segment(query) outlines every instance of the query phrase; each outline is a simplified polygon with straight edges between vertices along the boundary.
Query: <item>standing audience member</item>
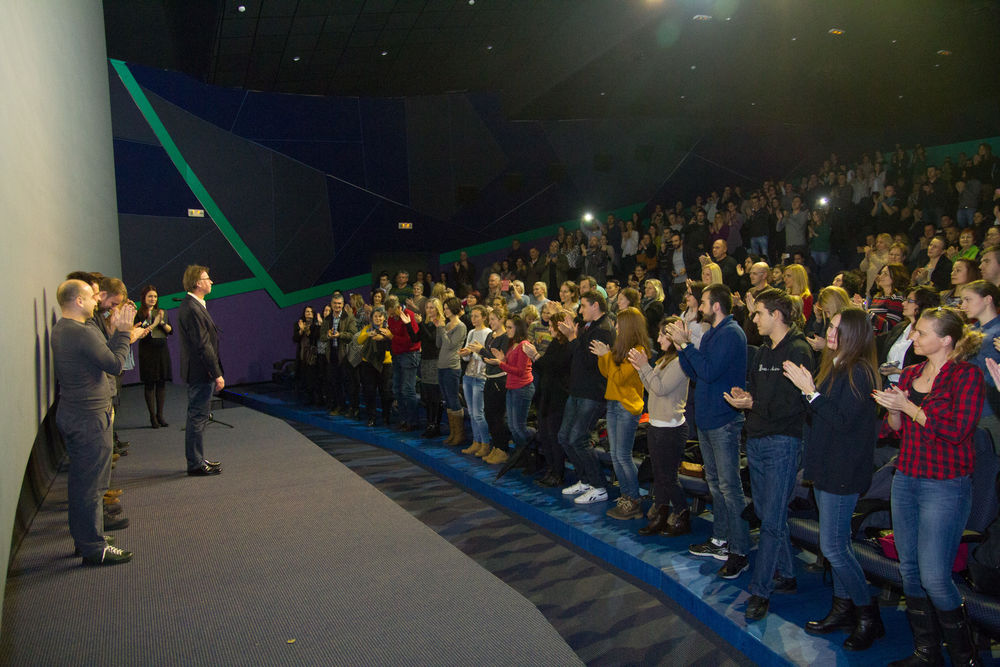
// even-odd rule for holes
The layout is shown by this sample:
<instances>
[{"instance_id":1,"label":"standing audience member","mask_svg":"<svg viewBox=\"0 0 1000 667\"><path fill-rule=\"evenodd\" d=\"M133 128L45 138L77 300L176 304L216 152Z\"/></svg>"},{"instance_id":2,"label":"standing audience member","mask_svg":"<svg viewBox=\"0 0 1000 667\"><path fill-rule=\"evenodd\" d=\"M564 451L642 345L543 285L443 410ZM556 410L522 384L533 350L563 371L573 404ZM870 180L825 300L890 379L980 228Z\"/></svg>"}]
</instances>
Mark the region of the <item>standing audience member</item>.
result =
<instances>
[{"instance_id":1,"label":"standing audience member","mask_svg":"<svg viewBox=\"0 0 1000 667\"><path fill-rule=\"evenodd\" d=\"M459 351L463 348L467 333L466 325L458 319L463 311L460 301L455 297L450 297L443 303L443 320L436 322L436 346L439 350L437 360L437 378L440 391L446 407L451 431L445 444L460 445L464 439L464 413L460 399L461 375L461 360Z\"/></svg>"},{"instance_id":2,"label":"standing audience member","mask_svg":"<svg viewBox=\"0 0 1000 667\"><path fill-rule=\"evenodd\" d=\"M88 324L97 305L92 287L81 280L67 280L59 286L56 296L63 317L52 328L51 341L55 376L60 388L59 405L56 414L56 423L65 443L70 460L68 479L69 528L78 552L82 555L84 565L111 565L128 562L134 554L113 545L115 541L104 536L104 531L127 527L127 519L120 519L114 527L105 522L102 497L108 488L113 451L111 389L106 376L116 376L122 371L128 352L135 314L134 305L127 303L111 312L109 323L114 332L109 343L97 328Z\"/></svg>"},{"instance_id":3,"label":"standing audience member","mask_svg":"<svg viewBox=\"0 0 1000 667\"><path fill-rule=\"evenodd\" d=\"M732 292L727 286L717 283L706 287L702 293L699 307L703 319L711 328L702 336L700 349L692 345L689 330L684 322L673 322L667 325L669 335L676 348L685 374L695 382L695 402L697 406L698 440L703 460L706 483L713 498L713 518L712 537L705 542L691 545L688 550L693 556L713 558L725 562L718 574L723 578L734 579L747 569L750 546L749 528L741 516L747 504L740 479L739 460L740 435L744 421L742 411L731 406L724 395L747 382L747 348L745 334L731 316Z\"/></svg>"},{"instance_id":4,"label":"standing audience member","mask_svg":"<svg viewBox=\"0 0 1000 667\"><path fill-rule=\"evenodd\" d=\"M499 368L506 373L505 394L505 404L508 427L512 435L516 447L527 447L535 431L527 426L528 410L535 392L534 379L532 371L532 361L525 348L530 344L527 339L527 326L522 318L515 316L505 320L507 351L497 347L491 347L491 355L499 361ZM499 445L494 442L494 446L501 448L501 453L486 462L502 463L507 461L506 442Z\"/></svg>"},{"instance_id":5,"label":"standing audience member","mask_svg":"<svg viewBox=\"0 0 1000 667\"><path fill-rule=\"evenodd\" d=\"M219 353L218 330L207 309L205 299L212 289L213 283L209 276L208 267L191 265L184 271L183 284L188 293L180 306L177 320L181 346L180 366L182 379L188 384L188 403L185 433L185 449L188 476L207 476L220 474L222 470L221 463L204 459L203 433L210 417L210 405L213 392L221 392L225 385Z\"/></svg>"},{"instance_id":6,"label":"standing audience member","mask_svg":"<svg viewBox=\"0 0 1000 667\"><path fill-rule=\"evenodd\" d=\"M511 436L505 417L507 372L500 367L500 359L492 354L493 349L504 349L509 345L506 331L507 313L501 308L495 308L488 314L489 332L484 343L481 347L475 342L472 348L480 354L485 364L485 380L482 393L483 411L488 438L480 449L480 459L489 464L502 463L507 460L507 445Z\"/></svg>"},{"instance_id":7,"label":"standing audience member","mask_svg":"<svg viewBox=\"0 0 1000 667\"><path fill-rule=\"evenodd\" d=\"M641 518L643 514L638 481L638 471L632 456L636 432L643 407L643 385L637 371L626 359L630 350L636 350L649 356L650 346L645 318L638 310L630 308L619 312L616 327L616 334L613 346L599 340L592 340L589 347L591 352L598 357L598 369L607 379L604 395L607 407L607 435L613 468L620 485L621 494L615 507L606 513L610 517L623 520Z\"/></svg>"},{"instance_id":8,"label":"standing audience member","mask_svg":"<svg viewBox=\"0 0 1000 667\"><path fill-rule=\"evenodd\" d=\"M421 437L426 438L435 438L440 436L440 423L442 412L442 394L438 378L438 362L439 350L437 340L437 327L444 324L444 315L440 299L432 297L425 302L423 320L419 322L419 337L421 344L420 395L427 417L427 426Z\"/></svg>"},{"instance_id":9,"label":"standing audience member","mask_svg":"<svg viewBox=\"0 0 1000 667\"><path fill-rule=\"evenodd\" d=\"M614 344L615 334L607 314L606 301L596 292L590 292L582 297L580 305L581 324L577 325L569 319L559 323L559 330L570 340L571 352L569 395L558 437L559 441L579 476L578 482L561 490L564 496L573 497L578 505L607 501L606 483L595 452L589 443L589 434L604 409L604 381L599 369L596 357L590 352L590 343L595 340L610 345Z\"/></svg>"},{"instance_id":10,"label":"standing audience member","mask_svg":"<svg viewBox=\"0 0 1000 667\"><path fill-rule=\"evenodd\" d=\"M805 408L794 385L782 376L782 364L788 360L811 371L813 364L812 350L795 324L797 313L796 305L787 293L775 288L760 293L755 300L755 320L761 336L770 342L758 348L750 369L747 390L735 385L724 397L732 407L748 411L746 446L754 508L761 520L760 539L745 616L750 621L760 620L767 614L771 592L793 593L796 587L787 520L788 504L795 486L801 453Z\"/></svg>"},{"instance_id":11,"label":"standing audience member","mask_svg":"<svg viewBox=\"0 0 1000 667\"><path fill-rule=\"evenodd\" d=\"M296 374L301 398L307 404L319 401L320 386L318 350L321 322L317 320L313 307L305 306L299 319L293 329L292 341L297 345L296 368Z\"/></svg>"},{"instance_id":12,"label":"standing audience member","mask_svg":"<svg viewBox=\"0 0 1000 667\"><path fill-rule=\"evenodd\" d=\"M877 602L872 596L863 571L852 550L852 519L858 497L870 487L878 423L876 407L870 398L871 392L880 388L873 333L864 311L851 307L831 316L819 371L814 381L810 369L790 361L783 362L784 374L802 394L807 411L804 439L804 478L812 481L819 513L821 551L831 564L834 589L832 607L824 619L806 623L806 631L817 635L843 629L851 633L843 644L849 650L865 650L884 633Z\"/></svg>"},{"instance_id":13,"label":"standing audience member","mask_svg":"<svg viewBox=\"0 0 1000 667\"><path fill-rule=\"evenodd\" d=\"M393 395L397 403L397 408L400 419L399 429L404 432L415 430L419 419L416 392L416 378L420 363L420 342L414 342L406 329L418 334L419 330L416 313L400 305L399 297L389 296L386 300L387 325L390 333L393 376Z\"/></svg>"},{"instance_id":14,"label":"standing audience member","mask_svg":"<svg viewBox=\"0 0 1000 667\"><path fill-rule=\"evenodd\" d=\"M538 427L542 451L548 472L535 483L548 488L562 486L564 478L566 454L557 440L568 396L568 387L571 353L568 339L558 328L559 323L569 317L566 311L559 310L551 314L548 324L550 339L543 352L539 353L537 344L525 346L525 351L533 362L533 371L538 379Z\"/></svg>"},{"instance_id":15,"label":"standing audience member","mask_svg":"<svg viewBox=\"0 0 1000 667\"><path fill-rule=\"evenodd\" d=\"M681 319L675 316L666 318L660 326L658 340L663 353L655 366L651 366L645 353L636 349L629 349L628 360L636 370L648 394L649 426L647 433L647 442L653 470L653 508L649 523L638 531L640 535L662 534L669 536L678 536L690 533L690 513L685 494L678 481L677 474L683 456L689 428L684 420L689 384L669 335L667 326Z\"/></svg>"},{"instance_id":16,"label":"standing audience member","mask_svg":"<svg viewBox=\"0 0 1000 667\"><path fill-rule=\"evenodd\" d=\"M486 381L486 365L480 353L490 333L490 329L486 326L487 312L484 306L474 306L468 314L473 328L468 330L465 346L459 350L463 360L467 362L463 379L463 389L466 405L469 411L472 434L472 443L469 448L463 449L462 453L484 456L490 452L489 430L484 413L484 388ZM446 444L460 444L460 442L446 442ZM456 422L453 428L460 429ZM449 416L449 424L453 417Z\"/></svg>"},{"instance_id":17,"label":"standing audience member","mask_svg":"<svg viewBox=\"0 0 1000 667\"><path fill-rule=\"evenodd\" d=\"M331 296L329 316L325 318L320 326L319 341L326 341L326 375L324 379L326 385L327 405L331 414L349 415L352 408L356 415L360 413L358 381L355 367L351 365L347 357L348 348L358 331L358 324L352 314L345 309L343 293L336 292ZM347 403L348 395L350 399L350 409Z\"/></svg>"},{"instance_id":18,"label":"standing audience member","mask_svg":"<svg viewBox=\"0 0 1000 667\"><path fill-rule=\"evenodd\" d=\"M152 428L169 426L163 416L165 400L165 383L172 380L171 362L166 338L173 331L165 311L158 306L158 291L153 285L147 285L142 291L140 300L142 305L135 317L135 323L150 331L148 335L139 340L138 349L139 375L144 387L144 396Z\"/></svg>"},{"instance_id":19,"label":"standing audience member","mask_svg":"<svg viewBox=\"0 0 1000 667\"><path fill-rule=\"evenodd\" d=\"M972 639L961 595L952 577L952 568L971 507L971 477L974 461L974 433L981 413L985 384L980 370L965 360L977 353L983 334L967 330L960 312L949 307L924 310L912 333L915 351L927 357L925 362L904 369L898 386L874 392L875 401L887 410L882 433L901 432L900 450L892 483L891 500L893 533L906 602L906 611L914 639L914 655L890 665L942 664L942 638L955 665L980 664Z\"/></svg>"},{"instance_id":20,"label":"standing audience member","mask_svg":"<svg viewBox=\"0 0 1000 667\"><path fill-rule=\"evenodd\" d=\"M364 394L367 416L367 425L373 428L376 424L376 393L380 397L384 424L389 426L392 401L392 363L391 346L392 334L385 324L386 316L385 310L380 306L376 306L371 313L371 323L363 328L356 339L361 347L362 362L358 366L362 390Z\"/></svg>"}]
</instances>

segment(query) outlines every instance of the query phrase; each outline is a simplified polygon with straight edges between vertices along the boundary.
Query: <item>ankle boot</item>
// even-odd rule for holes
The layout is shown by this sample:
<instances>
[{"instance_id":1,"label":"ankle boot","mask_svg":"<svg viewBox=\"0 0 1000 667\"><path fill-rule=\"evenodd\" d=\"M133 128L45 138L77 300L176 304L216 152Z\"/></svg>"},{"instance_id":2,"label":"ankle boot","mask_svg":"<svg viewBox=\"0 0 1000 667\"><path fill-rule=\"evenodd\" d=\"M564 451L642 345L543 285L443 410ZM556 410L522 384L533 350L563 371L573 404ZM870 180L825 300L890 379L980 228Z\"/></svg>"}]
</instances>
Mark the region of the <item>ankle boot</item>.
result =
<instances>
[{"instance_id":1,"label":"ankle boot","mask_svg":"<svg viewBox=\"0 0 1000 667\"><path fill-rule=\"evenodd\" d=\"M981 661L972 638L965 607L962 605L955 609L948 611L937 611L937 616L945 644L953 665L963 667L981 665Z\"/></svg>"},{"instance_id":2,"label":"ankle boot","mask_svg":"<svg viewBox=\"0 0 1000 667\"><path fill-rule=\"evenodd\" d=\"M670 515L665 505L654 505L654 509L651 513L647 525L639 529L639 535L646 536L660 533L666 527Z\"/></svg>"},{"instance_id":3,"label":"ankle boot","mask_svg":"<svg viewBox=\"0 0 1000 667\"><path fill-rule=\"evenodd\" d=\"M855 606L851 598L839 598L834 596L831 608L826 617L818 621L808 621L805 627L806 631L813 634L825 634L835 631L842 630L849 631L854 629L856 624L855 617Z\"/></svg>"},{"instance_id":4,"label":"ankle boot","mask_svg":"<svg viewBox=\"0 0 1000 667\"><path fill-rule=\"evenodd\" d=\"M856 624L850 635L845 641L843 645L845 649L855 651L867 650L875 640L884 636L885 630L880 615L877 601L874 597L869 604L855 607L855 614Z\"/></svg>"},{"instance_id":5,"label":"ankle boot","mask_svg":"<svg viewBox=\"0 0 1000 667\"><path fill-rule=\"evenodd\" d=\"M666 526L661 530L661 534L668 536L679 536L691 533L690 518L690 511L686 506L684 509L670 513L667 520Z\"/></svg>"},{"instance_id":6,"label":"ankle boot","mask_svg":"<svg viewBox=\"0 0 1000 667\"><path fill-rule=\"evenodd\" d=\"M440 403L431 401L428 401L426 405L427 421L427 426L422 435L423 438L434 438L440 436Z\"/></svg>"},{"instance_id":7,"label":"ankle boot","mask_svg":"<svg viewBox=\"0 0 1000 667\"><path fill-rule=\"evenodd\" d=\"M906 598L906 613L914 639L914 650L912 654L903 659L889 663L889 667L926 667L930 665L938 667L944 664L941 648L941 634L935 614L934 608L928 598Z\"/></svg>"},{"instance_id":8,"label":"ankle boot","mask_svg":"<svg viewBox=\"0 0 1000 667\"><path fill-rule=\"evenodd\" d=\"M458 445L462 443L464 439L464 412L461 410L452 410L448 409L449 431L449 436L443 443L447 445Z\"/></svg>"}]
</instances>

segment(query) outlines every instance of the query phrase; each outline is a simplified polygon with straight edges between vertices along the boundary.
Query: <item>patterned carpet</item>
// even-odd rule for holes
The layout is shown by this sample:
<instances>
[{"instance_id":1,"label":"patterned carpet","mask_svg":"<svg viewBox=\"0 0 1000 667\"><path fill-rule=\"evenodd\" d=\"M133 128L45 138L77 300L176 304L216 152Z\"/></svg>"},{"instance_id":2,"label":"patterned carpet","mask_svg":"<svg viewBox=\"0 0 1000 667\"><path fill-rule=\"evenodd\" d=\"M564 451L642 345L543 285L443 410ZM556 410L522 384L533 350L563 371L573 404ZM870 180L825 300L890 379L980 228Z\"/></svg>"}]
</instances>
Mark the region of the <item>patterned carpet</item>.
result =
<instances>
[{"instance_id":1,"label":"patterned carpet","mask_svg":"<svg viewBox=\"0 0 1000 667\"><path fill-rule=\"evenodd\" d=\"M581 659L591 665L735 665L752 663L661 592L655 591L620 573L612 572L553 536L546 534L397 454L316 428L289 421L295 428L419 520L535 604Z\"/></svg>"}]
</instances>

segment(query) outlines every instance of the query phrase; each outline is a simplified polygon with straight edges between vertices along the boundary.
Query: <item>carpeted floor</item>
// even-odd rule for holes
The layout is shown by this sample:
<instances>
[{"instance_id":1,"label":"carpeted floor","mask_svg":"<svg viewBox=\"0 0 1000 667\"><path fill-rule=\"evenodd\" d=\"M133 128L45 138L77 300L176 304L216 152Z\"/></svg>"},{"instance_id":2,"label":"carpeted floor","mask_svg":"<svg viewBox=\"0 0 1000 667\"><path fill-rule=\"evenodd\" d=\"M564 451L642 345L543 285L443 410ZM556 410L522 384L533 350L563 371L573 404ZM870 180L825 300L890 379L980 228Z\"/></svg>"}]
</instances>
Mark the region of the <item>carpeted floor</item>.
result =
<instances>
[{"instance_id":1,"label":"carpeted floor","mask_svg":"<svg viewBox=\"0 0 1000 667\"><path fill-rule=\"evenodd\" d=\"M21 665L430 664L580 664L580 660L533 604L282 421L242 408L221 410L216 416L237 426L233 429L210 425L206 454L224 461L223 476L191 479L183 471L183 387L171 387L167 429L134 428L145 422L140 388L127 388L119 425L123 439L132 440L131 454L120 461L113 482L125 488L124 505L133 525L115 534L120 545L137 552L134 562L109 568L84 568L73 554L65 516L65 473L59 475L15 558L7 580L0 651L0 663Z\"/></svg>"},{"instance_id":2,"label":"carpeted floor","mask_svg":"<svg viewBox=\"0 0 1000 667\"><path fill-rule=\"evenodd\" d=\"M607 568L573 548L397 454L314 427L289 422L294 427L369 483L535 604L578 655L589 665L720 665L751 664L748 660L666 596Z\"/></svg>"}]
</instances>

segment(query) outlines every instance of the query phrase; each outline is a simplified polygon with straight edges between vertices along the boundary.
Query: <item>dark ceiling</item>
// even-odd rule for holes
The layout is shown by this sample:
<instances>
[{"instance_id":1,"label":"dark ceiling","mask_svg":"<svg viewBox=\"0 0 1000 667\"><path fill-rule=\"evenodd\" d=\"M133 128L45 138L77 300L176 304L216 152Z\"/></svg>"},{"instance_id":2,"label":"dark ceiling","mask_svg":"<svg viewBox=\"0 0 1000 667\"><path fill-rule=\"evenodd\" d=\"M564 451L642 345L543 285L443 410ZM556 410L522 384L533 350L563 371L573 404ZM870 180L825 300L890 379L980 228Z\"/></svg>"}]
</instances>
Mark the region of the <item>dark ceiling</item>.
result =
<instances>
[{"instance_id":1,"label":"dark ceiling","mask_svg":"<svg viewBox=\"0 0 1000 667\"><path fill-rule=\"evenodd\" d=\"M714 123L766 122L841 128L876 128L925 122L953 126L973 119L995 121L1000 97L1000 2L985 0L186 0L104 0L109 56L133 63L185 72L205 83L255 90L319 95L410 96L462 91L498 93L510 118L679 117Z\"/></svg>"}]
</instances>

